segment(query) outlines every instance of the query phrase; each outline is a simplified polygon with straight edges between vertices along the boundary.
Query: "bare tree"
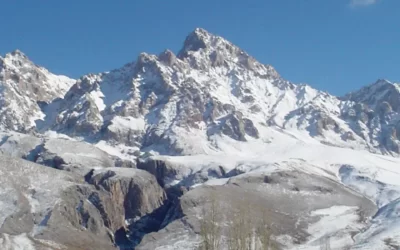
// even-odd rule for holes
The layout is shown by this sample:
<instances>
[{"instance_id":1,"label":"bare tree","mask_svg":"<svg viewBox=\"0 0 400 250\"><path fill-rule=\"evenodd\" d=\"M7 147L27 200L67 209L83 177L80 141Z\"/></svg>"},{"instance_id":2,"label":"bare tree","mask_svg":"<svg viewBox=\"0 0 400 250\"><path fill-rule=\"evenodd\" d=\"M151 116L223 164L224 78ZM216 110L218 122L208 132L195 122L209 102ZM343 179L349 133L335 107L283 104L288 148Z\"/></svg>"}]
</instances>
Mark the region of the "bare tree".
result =
<instances>
[{"instance_id":1,"label":"bare tree","mask_svg":"<svg viewBox=\"0 0 400 250\"><path fill-rule=\"evenodd\" d=\"M229 213L230 217L228 218L229 222L228 233L228 250L253 250L256 246L256 241L255 233L254 222L252 214L250 202L244 199L232 203L231 213Z\"/></svg>"},{"instance_id":2,"label":"bare tree","mask_svg":"<svg viewBox=\"0 0 400 250\"><path fill-rule=\"evenodd\" d=\"M326 236L322 238L321 243L320 249L323 250L331 250L330 243L330 237L328 236Z\"/></svg>"},{"instance_id":3,"label":"bare tree","mask_svg":"<svg viewBox=\"0 0 400 250\"><path fill-rule=\"evenodd\" d=\"M265 209L261 209L261 217L258 221L257 225L256 226L256 235L259 241L260 245L257 249L264 250L269 250L273 248L271 242L271 232L268 226L268 217Z\"/></svg>"},{"instance_id":4,"label":"bare tree","mask_svg":"<svg viewBox=\"0 0 400 250\"><path fill-rule=\"evenodd\" d=\"M213 190L210 193L209 198L206 203L202 208L200 222L200 234L202 241L200 248L202 250L216 250L225 247L229 250L266 250L279 249L272 243L271 236L271 232L269 227L268 214L262 205L256 203L245 197L242 198L234 197L228 203L220 203L220 199L225 197L218 197L217 192Z\"/></svg>"},{"instance_id":5,"label":"bare tree","mask_svg":"<svg viewBox=\"0 0 400 250\"><path fill-rule=\"evenodd\" d=\"M200 220L200 233L202 241L200 248L202 250L216 250L220 249L222 235L221 220L221 215L220 208L221 208L216 192L212 191L206 207L206 205L202 207L202 216Z\"/></svg>"}]
</instances>

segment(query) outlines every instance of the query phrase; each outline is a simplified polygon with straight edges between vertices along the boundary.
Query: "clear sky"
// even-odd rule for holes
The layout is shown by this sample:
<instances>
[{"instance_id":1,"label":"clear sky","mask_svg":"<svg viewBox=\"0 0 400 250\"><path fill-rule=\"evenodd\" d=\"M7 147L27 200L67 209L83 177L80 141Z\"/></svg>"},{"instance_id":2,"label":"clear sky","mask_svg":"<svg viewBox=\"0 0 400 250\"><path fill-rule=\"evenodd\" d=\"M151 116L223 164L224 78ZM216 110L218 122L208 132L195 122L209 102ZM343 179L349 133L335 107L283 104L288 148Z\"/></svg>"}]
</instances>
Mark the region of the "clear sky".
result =
<instances>
[{"instance_id":1,"label":"clear sky","mask_svg":"<svg viewBox=\"0 0 400 250\"><path fill-rule=\"evenodd\" d=\"M176 52L180 49L187 34L197 27L201 27L213 33L223 36L249 53L261 62L273 65L284 78L297 83L308 83L314 87L339 95L373 82L380 77L400 82L400 0L204 0L200 1L190 0L82 0L48 1L20 0L14 1L0 0L0 55L19 48L36 63L45 67L53 72L63 74L76 78L87 73L96 73L113 69L135 60L140 52L158 53L168 48Z\"/></svg>"}]
</instances>

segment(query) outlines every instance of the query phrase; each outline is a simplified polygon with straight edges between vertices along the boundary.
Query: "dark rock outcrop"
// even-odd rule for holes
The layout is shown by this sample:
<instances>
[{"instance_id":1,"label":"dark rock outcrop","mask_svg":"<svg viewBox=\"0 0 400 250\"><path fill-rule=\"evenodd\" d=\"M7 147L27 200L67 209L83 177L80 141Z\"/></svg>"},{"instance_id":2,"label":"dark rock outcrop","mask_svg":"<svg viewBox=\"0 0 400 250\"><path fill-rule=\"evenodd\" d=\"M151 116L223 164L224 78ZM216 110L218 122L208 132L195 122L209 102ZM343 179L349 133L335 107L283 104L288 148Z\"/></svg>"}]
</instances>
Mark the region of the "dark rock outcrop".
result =
<instances>
[{"instance_id":1,"label":"dark rock outcrop","mask_svg":"<svg viewBox=\"0 0 400 250\"><path fill-rule=\"evenodd\" d=\"M111 198L116 207L122 208L122 213L119 213L127 220L133 220L137 217L141 217L152 212L161 206L166 199L166 195L163 189L159 185L155 177L146 171L138 169L126 168L109 168L98 171L95 171L87 182L110 193Z\"/></svg>"}]
</instances>

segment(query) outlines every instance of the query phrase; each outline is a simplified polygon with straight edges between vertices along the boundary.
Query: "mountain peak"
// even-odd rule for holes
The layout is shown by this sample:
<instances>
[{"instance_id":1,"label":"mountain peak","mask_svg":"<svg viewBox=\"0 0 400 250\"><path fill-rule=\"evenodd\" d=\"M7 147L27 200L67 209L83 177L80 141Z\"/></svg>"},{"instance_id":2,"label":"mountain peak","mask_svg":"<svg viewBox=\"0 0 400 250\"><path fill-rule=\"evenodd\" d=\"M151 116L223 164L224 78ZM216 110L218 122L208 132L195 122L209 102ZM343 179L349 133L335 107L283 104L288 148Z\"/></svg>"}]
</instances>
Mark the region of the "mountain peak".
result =
<instances>
[{"instance_id":1,"label":"mountain peak","mask_svg":"<svg viewBox=\"0 0 400 250\"><path fill-rule=\"evenodd\" d=\"M222 66L227 67L235 67L232 65L235 65L252 71L259 75L268 76L276 78L280 76L273 67L269 65L264 65L257 61L243 50L224 38L213 34L201 28L197 28L186 37L183 48L180 51L177 56L181 60L189 62L192 67L204 70L210 67L218 67Z\"/></svg>"},{"instance_id":2,"label":"mountain peak","mask_svg":"<svg viewBox=\"0 0 400 250\"><path fill-rule=\"evenodd\" d=\"M356 91L352 92L348 94L341 99L345 100L349 100L354 102L366 104L373 109L375 109L383 103L388 103L393 110L400 112L400 85L392 82L385 79L379 79L371 84L363 87Z\"/></svg>"},{"instance_id":3,"label":"mountain peak","mask_svg":"<svg viewBox=\"0 0 400 250\"><path fill-rule=\"evenodd\" d=\"M197 28L189 34L184 41L184 45L177 55L179 59L183 59L188 57L199 51L203 51L205 56L210 57L208 56L215 57L217 54L220 58L224 56L228 58L237 58L233 60L235 60L239 57L250 57L244 51L227 40L220 36L215 35L201 28Z\"/></svg>"},{"instance_id":4,"label":"mountain peak","mask_svg":"<svg viewBox=\"0 0 400 250\"><path fill-rule=\"evenodd\" d=\"M21 51L17 49L11 52L6 54L5 57L6 58L18 58L28 60L28 57Z\"/></svg>"},{"instance_id":5,"label":"mountain peak","mask_svg":"<svg viewBox=\"0 0 400 250\"><path fill-rule=\"evenodd\" d=\"M34 64L23 52L17 49L7 54L6 54L4 58L2 60L4 65L9 66L7 67L15 68L13 67L19 68L25 65L29 65L29 67L33 66Z\"/></svg>"},{"instance_id":6,"label":"mountain peak","mask_svg":"<svg viewBox=\"0 0 400 250\"><path fill-rule=\"evenodd\" d=\"M395 84L390 81L386 79L379 79L373 84L371 85L382 85L389 84L391 85Z\"/></svg>"},{"instance_id":7,"label":"mountain peak","mask_svg":"<svg viewBox=\"0 0 400 250\"><path fill-rule=\"evenodd\" d=\"M207 31L201 28L197 28L189 34L186 38L184 42L183 48L181 50L178 54L179 57L184 57L187 55L189 51L198 51L198 50L207 48L209 44L210 40L210 39L213 35Z\"/></svg>"},{"instance_id":8,"label":"mountain peak","mask_svg":"<svg viewBox=\"0 0 400 250\"><path fill-rule=\"evenodd\" d=\"M17 49L11 52L11 54L15 56L26 56L21 50Z\"/></svg>"},{"instance_id":9,"label":"mountain peak","mask_svg":"<svg viewBox=\"0 0 400 250\"><path fill-rule=\"evenodd\" d=\"M197 28L189 35L197 35L195 36L206 38L204 37L212 36L212 34L206 30L202 28Z\"/></svg>"},{"instance_id":10,"label":"mountain peak","mask_svg":"<svg viewBox=\"0 0 400 250\"><path fill-rule=\"evenodd\" d=\"M397 84L386 79L378 79L373 83L369 85L363 87L361 90L365 89L369 89L371 91L377 91L379 92L385 89L390 88L388 89L393 89L397 90L396 86Z\"/></svg>"}]
</instances>

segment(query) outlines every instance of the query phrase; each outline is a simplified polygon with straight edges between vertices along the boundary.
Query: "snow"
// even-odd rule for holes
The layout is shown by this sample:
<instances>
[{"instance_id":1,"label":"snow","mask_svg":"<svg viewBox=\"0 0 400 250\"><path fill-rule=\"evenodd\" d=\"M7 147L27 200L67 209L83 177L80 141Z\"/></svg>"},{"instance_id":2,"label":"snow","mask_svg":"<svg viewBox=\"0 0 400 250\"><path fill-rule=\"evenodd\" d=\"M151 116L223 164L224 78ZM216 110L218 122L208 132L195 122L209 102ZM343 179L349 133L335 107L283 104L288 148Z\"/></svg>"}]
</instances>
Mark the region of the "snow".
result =
<instances>
[{"instance_id":1,"label":"snow","mask_svg":"<svg viewBox=\"0 0 400 250\"><path fill-rule=\"evenodd\" d=\"M18 211L18 208L15 203L17 202L17 195L15 191L11 188L4 187L0 187L0 225L2 225L7 217L17 211Z\"/></svg>"},{"instance_id":2,"label":"snow","mask_svg":"<svg viewBox=\"0 0 400 250\"><path fill-rule=\"evenodd\" d=\"M126 177L130 178L134 177L138 175L138 172L142 172L144 170L140 170L131 168L126 168L110 167L112 168L107 168L97 169L93 172L93 176L94 176L108 172L113 172L119 176L117 177Z\"/></svg>"},{"instance_id":3,"label":"snow","mask_svg":"<svg viewBox=\"0 0 400 250\"><path fill-rule=\"evenodd\" d=\"M143 118L124 117L118 116L116 116L111 120L112 124L107 128L111 131L126 130L130 130L128 129L134 130L141 131L145 129L145 122Z\"/></svg>"},{"instance_id":4,"label":"snow","mask_svg":"<svg viewBox=\"0 0 400 250\"><path fill-rule=\"evenodd\" d=\"M37 101L50 102L57 98L62 98L76 81L65 76L57 75L51 73L44 68L34 64L21 51L15 51L6 55L0 68L0 73L2 76L0 98L2 105L0 108L1 112L7 114L0 122L0 128L5 128L18 131L23 127L27 129L36 126L35 121L42 119L46 116L41 110Z\"/></svg>"},{"instance_id":5,"label":"snow","mask_svg":"<svg viewBox=\"0 0 400 250\"><path fill-rule=\"evenodd\" d=\"M183 233L178 235L177 235L170 239L173 243L166 246L165 245L160 247L155 248L155 250L172 250L191 249L198 249L200 244L199 245L200 240L196 238L192 237L189 237L187 234Z\"/></svg>"},{"instance_id":6,"label":"snow","mask_svg":"<svg viewBox=\"0 0 400 250\"><path fill-rule=\"evenodd\" d=\"M56 205L60 198L61 192L73 184L67 180L68 175L66 173L49 168L6 156L0 154L0 161L2 164L0 170L0 225L4 226L5 219L11 215L15 215L18 211L26 209L35 215L39 221L45 219L48 211ZM33 244L30 234L9 235L3 232L0 236L0 249L6 249L13 250L17 249L24 250L36 249ZM31 233L34 233L37 228L36 225Z\"/></svg>"},{"instance_id":7,"label":"snow","mask_svg":"<svg viewBox=\"0 0 400 250\"><path fill-rule=\"evenodd\" d=\"M388 171L382 171L379 166L375 171L369 167L364 167L358 170L353 167L348 165L345 165L340 168L339 173L342 183L348 186L372 200L380 207L382 207L396 199L400 197L400 187L396 181L399 177L399 174L390 170Z\"/></svg>"},{"instance_id":8,"label":"snow","mask_svg":"<svg viewBox=\"0 0 400 250\"><path fill-rule=\"evenodd\" d=\"M56 139L60 139L73 140L77 140L74 138L72 138L66 135L61 133L57 133L56 131L49 130L47 131L46 131L42 134L46 137L45 138Z\"/></svg>"},{"instance_id":9,"label":"snow","mask_svg":"<svg viewBox=\"0 0 400 250\"><path fill-rule=\"evenodd\" d=\"M317 210L311 213L312 216L320 217L319 221L309 227L307 231L310 233L311 237L307 243L300 247L294 247L290 249L311 249L319 250L321 246L327 241L329 242L331 249L343 249L348 246L352 245L353 241L349 233L354 230L357 231L362 227L361 223L356 223L359 218L357 211L357 207L338 206L334 206L329 208Z\"/></svg>"},{"instance_id":10,"label":"snow","mask_svg":"<svg viewBox=\"0 0 400 250\"><path fill-rule=\"evenodd\" d=\"M103 93L101 91L97 90L98 91L92 91L90 94L91 97L94 101L99 111L103 111L106 107L106 105L104 103L102 98L104 97Z\"/></svg>"},{"instance_id":11,"label":"snow","mask_svg":"<svg viewBox=\"0 0 400 250\"><path fill-rule=\"evenodd\" d=\"M0 248L4 250L36 250L32 241L26 234L15 235L3 234L1 239L0 237Z\"/></svg>"},{"instance_id":12,"label":"snow","mask_svg":"<svg viewBox=\"0 0 400 250\"><path fill-rule=\"evenodd\" d=\"M366 230L359 234L355 236L355 245L354 249L384 249L388 247L388 241L392 246L397 246L397 250L400 246L400 198L391 202L385 206L380 209L372 220L370 226Z\"/></svg>"},{"instance_id":13,"label":"snow","mask_svg":"<svg viewBox=\"0 0 400 250\"><path fill-rule=\"evenodd\" d=\"M185 182L186 178L195 173L208 173L208 170L222 166L227 172L233 169L238 169L248 175L256 175L284 170L297 170L326 177L343 184L364 195L377 204L379 208L389 212L378 214L377 218L373 219L367 230L358 234L354 237L355 243L349 235L353 232L360 232L366 225L358 222L359 216L355 207L334 207L327 209L314 211L311 215L321 219L309 227L309 232L312 236L306 244L298 248L291 246L295 249L318 249L325 237L329 236L332 249L341 249L345 246L355 245L355 249L383 249L384 239L391 238L393 244L400 241L400 222L396 211L400 212L400 187L398 180L400 173L400 159L387 156L372 154L366 151L335 147L322 144L318 141L298 134L287 134L267 127L267 131L262 131L270 136L271 143L262 143L256 140L247 142L238 142L227 137L223 136L216 139L220 151L212 151L208 154L200 154L189 156L153 156L153 158L162 159L172 164L177 172L175 180L167 180L169 185L176 183L186 183L194 188L203 183ZM208 176L209 180L203 185L223 185L230 179ZM201 140L196 142L202 144Z\"/></svg>"},{"instance_id":14,"label":"snow","mask_svg":"<svg viewBox=\"0 0 400 250\"><path fill-rule=\"evenodd\" d=\"M50 247L48 248L51 249L60 249L65 250L63 249L68 249L68 248L62 245L49 240L37 239L35 239L36 242L40 242L42 245Z\"/></svg>"},{"instance_id":15,"label":"snow","mask_svg":"<svg viewBox=\"0 0 400 250\"><path fill-rule=\"evenodd\" d=\"M229 178L222 178L220 179L212 179L204 183L204 185L214 186L218 186L225 185L229 180Z\"/></svg>"},{"instance_id":16,"label":"snow","mask_svg":"<svg viewBox=\"0 0 400 250\"><path fill-rule=\"evenodd\" d=\"M362 150L354 150L347 148L342 148L325 145L314 139L307 138L299 134L294 134L297 137L293 138L293 134L281 133L280 131L272 128L265 128L261 133L269 134L270 143L266 143L262 141L256 140L245 142L238 142L226 136L215 136L215 141L219 150L213 150L207 142L207 138L198 137L196 143L208 146L207 153L184 156L158 156L160 158L183 163L194 168L212 162L226 166L235 166L236 163L241 162L251 163L252 162L277 163L282 162L293 162L296 168L315 171L327 170L335 176L337 181L341 165L350 165L362 170L369 171L365 174L372 175L378 172L376 178L387 183L396 184L396 176L400 174L400 170L398 166L400 159L388 156L374 155ZM182 136L189 136L187 133Z\"/></svg>"},{"instance_id":17,"label":"snow","mask_svg":"<svg viewBox=\"0 0 400 250\"><path fill-rule=\"evenodd\" d=\"M132 154L137 151L140 149L137 147L132 147L126 146L122 144L115 145L111 145L107 142L103 140L98 141L94 146L107 153L110 155L119 157L120 159L129 160L134 160L137 158Z\"/></svg>"}]
</instances>

